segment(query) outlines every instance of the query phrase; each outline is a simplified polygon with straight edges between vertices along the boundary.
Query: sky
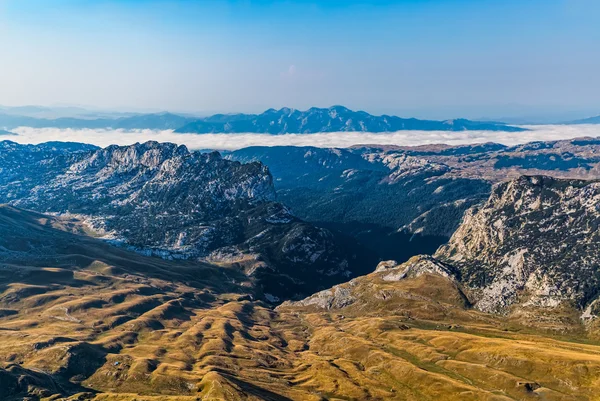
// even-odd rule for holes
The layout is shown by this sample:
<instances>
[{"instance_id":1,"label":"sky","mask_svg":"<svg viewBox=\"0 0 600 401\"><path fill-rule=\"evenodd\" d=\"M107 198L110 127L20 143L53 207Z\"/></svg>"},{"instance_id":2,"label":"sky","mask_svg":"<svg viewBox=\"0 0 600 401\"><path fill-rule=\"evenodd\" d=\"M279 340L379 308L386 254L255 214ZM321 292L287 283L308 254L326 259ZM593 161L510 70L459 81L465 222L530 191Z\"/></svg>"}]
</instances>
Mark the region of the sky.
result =
<instances>
[{"instance_id":1,"label":"sky","mask_svg":"<svg viewBox=\"0 0 600 401\"><path fill-rule=\"evenodd\" d=\"M268 108L290 107L302 109L339 104L377 114L387 113L424 118L492 118L551 115L560 120L600 114L600 0L470 0L326 1L288 0L279 1L103 0L0 0L0 104L9 106L28 105L64 105L135 111L175 111L208 114L216 112L260 112Z\"/></svg>"}]
</instances>

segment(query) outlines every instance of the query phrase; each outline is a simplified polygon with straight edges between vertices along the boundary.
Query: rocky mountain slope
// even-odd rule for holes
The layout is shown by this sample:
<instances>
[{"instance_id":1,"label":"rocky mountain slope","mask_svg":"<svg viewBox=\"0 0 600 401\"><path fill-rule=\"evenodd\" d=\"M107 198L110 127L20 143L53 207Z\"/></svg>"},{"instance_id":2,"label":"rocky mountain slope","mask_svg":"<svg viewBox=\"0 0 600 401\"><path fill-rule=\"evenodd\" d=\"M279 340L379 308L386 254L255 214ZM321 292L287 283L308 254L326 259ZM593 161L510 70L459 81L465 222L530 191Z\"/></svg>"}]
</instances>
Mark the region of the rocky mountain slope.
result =
<instances>
[{"instance_id":1,"label":"rocky mountain slope","mask_svg":"<svg viewBox=\"0 0 600 401\"><path fill-rule=\"evenodd\" d=\"M412 232L445 236L449 236L456 228L461 215L471 205L487 197L490 185L486 179L456 177L451 175L453 169L446 164L421 156L415 156L403 151L386 151L370 148L340 149L325 149L310 147L253 147L232 152L227 158L243 162L260 161L267 165L274 176L276 189L281 200L308 221L328 221L342 223L370 224L397 229L409 224L427 212L431 214L447 212L458 215L453 219L439 219L440 226L431 229L427 225Z\"/></svg>"},{"instance_id":2,"label":"rocky mountain slope","mask_svg":"<svg viewBox=\"0 0 600 401\"><path fill-rule=\"evenodd\" d=\"M486 203L467 212L460 227L454 234L448 244L439 249L435 256L459 268L462 274L463 282L472 289L471 296L477 308L484 311L503 312L514 304L546 308L554 308L563 304L576 308L586 315L596 312L596 300L600 292L600 233L600 183L577 180L559 180L543 176L523 177L496 185Z\"/></svg>"},{"instance_id":3,"label":"rocky mountain slope","mask_svg":"<svg viewBox=\"0 0 600 401\"><path fill-rule=\"evenodd\" d=\"M98 147L92 145L60 142L50 142L37 145L23 145L10 141L0 141L0 202L7 202L27 195L35 187L53 179L56 175L64 172L72 164L86 157Z\"/></svg>"},{"instance_id":4,"label":"rocky mountain slope","mask_svg":"<svg viewBox=\"0 0 600 401\"><path fill-rule=\"evenodd\" d=\"M546 176L522 176L515 179L494 185L488 200L469 209L465 214L460 225L447 244L440 247L433 257L422 257L416 263L404 265L405 270L387 275L382 279L393 281L425 272L441 276L459 285L466 301L480 311L505 315L532 326L561 331L570 326L598 326L600 283L600 258L598 229L600 225L600 182L554 178ZM356 298L346 291L328 290L295 304L300 306L317 305L324 306L353 304ZM384 263L380 271L387 271Z\"/></svg>"},{"instance_id":5,"label":"rocky mountain slope","mask_svg":"<svg viewBox=\"0 0 600 401\"><path fill-rule=\"evenodd\" d=\"M457 287L466 307L471 305L479 311L503 315L530 326L561 332L575 328L597 332L600 309L598 298L600 290L600 182L569 179L557 179L546 176L523 176L494 185L488 200L469 209L465 214L459 227L447 243L439 248L433 257L421 255L398 268L398 263L383 263L376 271L383 281L397 281L409 277L417 277L426 273L441 277ZM358 301L367 302L360 289L353 290L356 281L352 280L346 285L323 291L293 305L300 306L315 305L323 309L351 306Z\"/></svg>"},{"instance_id":6,"label":"rocky mountain slope","mask_svg":"<svg viewBox=\"0 0 600 401\"><path fill-rule=\"evenodd\" d=\"M310 348L331 359L333 366L344 368L348 378L383 383L387 378L395 391L382 399L505 400L595 400L600 374L598 346L576 345L563 340L587 337L581 323L576 320L562 322L562 340L548 338L531 325L529 321L483 313L472 308L458 270L452 266L427 256L417 256L400 265L391 261L380 264L375 272L316 294L301 301L284 303L277 308L278 313L300 316L313 331ZM342 377L338 389L351 399L362 399ZM346 361L358 361L365 370L348 369ZM372 395L371 388L366 386L367 391Z\"/></svg>"},{"instance_id":7,"label":"rocky mountain slope","mask_svg":"<svg viewBox=\"0 0 600 401\"><path fill-rule=\"evenodd\" d=\"M0 162L0 186L7 189L0 196L0 201L43 212L75 215L85 220L89 228L99 235L143 253L173 259L199 258L229 265L234 264L254 278L272 300L311 292L317 287L340 281L363 271L362 262L370 259L350 240L334 235L330 231L307 224L292 215L286 207L276 202L271 176L267 168L259 163L243 164L222 159L218 153L190 153L185 147L149 142L125 147L112 146L104 149L70 152L60 148L50 157L38 148L19 147L15 144L5 144L2 152L6 155ZM43 165L38 174L32 171Z\"/></svg>"},{"instance_id":8,"label":"rocky mountain slope","mask_svg":"<svg viewBox=\"0 0 600 401\"><path fill-rule=\"evenodd\" d=\"M279 199L305 220L350 234L375 251L384 259L406 260L417 253L433 253L438 246L446 242L458 226L465 210L488 198L492 184L524 174L529 175L543 174L561 178L600 179L600 140L596 138L579 138L571 140L528 143L511 147L492 143L459 146L433 145L413 147L383 146L359 146L348 149L326 149L310 147L251 147L232 152L225 157L243 162L260 161L268 166L273 175Z\"/></svg>"},{"instance_id":9,"label":"rocky mountain slope","mask_svg":"<svg viewBox=\"0 0 600 401\"><path fill-rule=\"evenodd\" d=\"M381 258L404 260L415 254L404 250L410 248L418 253L431 253L452 234L458 225L461 216L467 208L486 198L491 183L484 179L449 177L450 168L445 164L432 161L427 158L409 155L405 152L366 148L346 149L324 149L309 147L255 147L235 151L226 157L244 162L259 160L269 166L275 180L278 197L303 219L351 234L377 251Z\"/></svg>"},{"instance_id":10,"label":"rocky mountain slope","mask_svg":"<svg viewBox=\"0 0 600 401\"><path fill-rule=\"evenodd\" d=\"M197 120L179 128L174 132L203 134L208 133L264 133L275 134L298 133L338 132L391 132L403 130L427 130L446 131L487 130L517 132L525 129L500 123L488 122L479 122L462 119L443 121L420 120L412 118L407 119L389 115L375 116L362 111L353 111L342 106L335 106L328 108L311 108L305 111L287 108L283 108L279 110L270 109L259 115L245 114L223 115L217 115Z\"/></svg>"},{"instance_id":11,"label":"rocky mountain slope","mask_svg":"<svg viewBox=\"0 0 600 401\"><path fill-rule=\"evenodd\" d=\"M255 299L249 277L236 269L188 260L168 260L144 256L88 236L77 218L54 217L3 206L0 210L0 399L8 401L35 400L153 401L240 400L425 400L595 400L600 378L600 346L574 328L567 337L534 330L504 317L471 309L455 269L430 257L417 257L402 265L383 263L373 273L309 298L318 302L286 303L275 310Z\"/></svg>"}]
</instances>

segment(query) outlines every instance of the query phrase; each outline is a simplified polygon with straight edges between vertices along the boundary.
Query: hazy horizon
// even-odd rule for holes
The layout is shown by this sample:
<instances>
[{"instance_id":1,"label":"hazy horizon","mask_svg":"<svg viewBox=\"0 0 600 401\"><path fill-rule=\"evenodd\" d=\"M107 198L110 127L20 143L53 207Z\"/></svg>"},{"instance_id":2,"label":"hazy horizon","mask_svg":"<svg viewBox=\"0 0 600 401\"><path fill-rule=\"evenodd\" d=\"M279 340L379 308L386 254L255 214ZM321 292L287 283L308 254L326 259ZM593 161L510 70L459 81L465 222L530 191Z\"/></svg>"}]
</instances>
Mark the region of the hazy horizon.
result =
<instances>
[{"instance_id":1,"label":"hazy horizon","mask_svg":"<svg viewBox=\"0 0 600 401\"><path fill-rule=\"evenodd\" d=\"M357 108L352 111L364 111L374 115L388 114L406 118L414 118L440 120L463 118L475 120L492 120L503 121L515 125L540 124L550 124L561 123L600 115L600 107L597 109L591 108L587 110L551 110L532 107L526 108L513 104L510 108L514 112L484 114L473 111L464 113L458 112L435 112L424 109L407 110L398 112L390 111L375 111L367 109ZM64 117L77 117L90 113L95 113L108 116L112 115L155 114L168 113L192 116L203 117L219 114L259 114L269 109L263 109L256 111L238 110L234 111L214 110L187 110L160 108L136 108L102 107L80 104L27 104L10 106L0 103L0 112L50 119ZM310 106L325 108L336 106L347 107L344 105L326 105L322 106ZM47 112L29 110L34 108L47 109ZM298 110L304 111L308 109L300 108Z\"/></svg>"},{"instance_id":2,"label":"hazy horizon","mask_svg":"<svg viewBox=\"0 0 600 401\"><path fill-rule=\"evenodd\" d=\"M0 49L6 56L0 67L0 104L8 106L33 105L74 105L89 108L126 111L166 111L202 114L245 112L258 113L270 108L289 107L299 109L340 105L373 113L432 119L467 118L526 118L558 116L557 121L600 114L600 53L592 51L600 41L600 3L590 0L477 1L473 0L335 1L209 1L105 0L77 1L0 0Z\"/></svg>"}]
</instances>

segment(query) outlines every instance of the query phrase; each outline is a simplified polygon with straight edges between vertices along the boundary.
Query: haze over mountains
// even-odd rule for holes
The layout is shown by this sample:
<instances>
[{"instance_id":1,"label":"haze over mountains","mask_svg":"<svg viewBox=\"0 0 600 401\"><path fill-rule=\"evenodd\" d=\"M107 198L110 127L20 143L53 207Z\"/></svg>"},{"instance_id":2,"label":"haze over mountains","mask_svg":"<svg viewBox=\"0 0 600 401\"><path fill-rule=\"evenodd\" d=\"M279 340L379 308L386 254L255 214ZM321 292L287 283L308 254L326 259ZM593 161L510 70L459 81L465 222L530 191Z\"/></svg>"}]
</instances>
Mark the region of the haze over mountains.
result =
<instances>
[{"instance_id":1,"label":"haze over mountains","mask_svg":"<svg viewBox=\"0 0 600 401\"><path fill-rule=\"evenodd\" d=\"M0 0L0 265L0 401L600 401L600 51L600 0L378 1Z\"/></svg>"},{"instance_id":2,"label":"haze over mountains","mask_svg":"<svg viewBox=\"0 0 600 401\"><path fill-rule=\"evenodd\" d=\"M261 115L213 116L205 119L169 114L84 116L49 119L38 116L47 110L29 110L30 127L0 133L0 204L0 245L0 398L5 400L184 401L203 399L228 400L488 400L593 400L600 385L599 216L600 141L592 124L556 126L557 138L589 131L593 136L521 143L547 134L535 127L511 127L499 123L443 122L376 117L339 108L269 111ZM130 142L157 133L157 138L228 138L237 143L232 152L194 151L181 144L154 141L101 147L77 142L20 143L57 131L82 133L72 139ZM346 139L346 148L319 146L243 146L243 137L266 137L271 145L290 137L308 138L316 145L328 135ZM483 142L454 146L435 144L408 146L371 144L388 136L409 135L418 143L431 132L431 138ZM483 134L515 138L516 146L484 141ZM395 126L405 130L395 134L365 132ZM358 137L374 142L350 147ZM293 130L311 135L281 135ZM41 128L48 124L64 124L62 128ZM5 114L6 121L22 117Z\"/></svg>"},{"instance_id":3,"label":"haze over mountains","mask_svg":"<svg viewBox=\"0 0 600 401\"><path fill-rule=\"evenodd\" d=\"M306 111L284 108L278 110L270 109L259 115L247 114L219 114L202 118L168 113L145 114L109 117L97 117L92 114L86 116L79 114L73 117L44 118L35 113L27 115L19 115L19 110L8 113L0 111L0 126L9 129L23 126L37 128L89 128L174 130L180 133L264 133L273 134L335 132L391 132L405 130L418 130L461 131L465 130L522 131L522 128L494 122L479 122L462 119L439 121L422 120L384 115L376 116L360 111L353 111L341 106L334 106L327 109L312 108Z\"/></svg>"},{"instance_id":4,"label":"haze over mountains","mask_svg":"<svg viewBox=\"0 0 600 401\"><path fill-rule=\"evenodd\" d=\"M590 117L588 118L571 121L566 124L600 124L600 115L598 116Z\"/></svg>"},{"instance_id":5,"label":"haze over mountains","mask_svg":"<svg viewBox=\"0 0 600 401\"><path fill-rule=\"evenodd\" d=\"M288 108L287 114L272 110L269 115L217 115L198 121L198 117L168 113L134 114L66 108L47 108L30 106L0 111L0 119L18 127L4 129L2 136L23 144L58 141L84 142L104 147L112 144L125 145L152 140L182 144L193 150L204 149L233 150L251 146L281 146L350 147L357 144L418 145L444 143L453 145L492 142L513 145L534 141L566 139L600 135L599 124L589 124L506 126L520 129L495 130L506 124L482 122L469 123L464 120L442 121L430 121L410 119L389 119L372 115L360 121L351 116L365 116L360 112L352 112L340 107L302 112ZM334 129L363 129L368 124L372 130L388 129L391 120L400 121L404 128L416 128L390 132L348 131L326 131ZM177 132L180 125L188 122L207 131L216 131L202 134ZM272 132L301 131L309 132L313 129L324 131L309 134L292 133L279 135ZM226 127L223 119L240 119L238 125ZM330 118L339 109L347 111L344 117ZM216 125L205 124L205 119L214 119ZM234 132L239 129L264 132ZM19 113L28 113L24 120ZM307 118L298 119L301 114ZM272 116L279 116L276 122ZM414 130L419 127L426 130ZM111 126L119 128L105 128Z\"/></svg>"}]
</instances>

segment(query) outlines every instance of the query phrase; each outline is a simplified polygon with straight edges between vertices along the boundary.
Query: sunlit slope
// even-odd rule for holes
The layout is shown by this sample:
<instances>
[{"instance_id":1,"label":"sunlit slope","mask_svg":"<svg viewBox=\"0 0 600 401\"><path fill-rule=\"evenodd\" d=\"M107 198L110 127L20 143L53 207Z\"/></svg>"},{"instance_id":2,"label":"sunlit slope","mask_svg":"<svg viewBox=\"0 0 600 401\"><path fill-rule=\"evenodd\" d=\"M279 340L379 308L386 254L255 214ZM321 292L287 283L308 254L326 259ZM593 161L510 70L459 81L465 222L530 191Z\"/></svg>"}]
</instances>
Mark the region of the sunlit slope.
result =
<instances>
[{"instance_id":1,"label":"sunlit slope","mask_svg":"<svg viewBox=\"0 0 600 401\"><path fill-rule=\"evenodd\" d=\"M598 400L600 384L600 347L586 339L583 326L577 322L564 329L562 337L550 337L551 329L530 329L516 320L483 313L470 309L461 287L451 276L445 277L448 267L429 257L415 257L403 265L379 271L314 295L300 302L283 304L278 309L282 316L296 316L312 334L307 340L311 356L319 360L322 369L311 368L312 375L304 382L329 388L328 392L342 399L457 400L530 400Z\"/></svg>"},{"instance_id":2,"label":"sunlit slope","mask_svg":"<svg viewBox=\"0 0 600 401\"><path fill-rule=\"evenodd\" d=\"M583 328L575 325L558 337L525 329L516 322L472 310L458 283L451 279L449 267L429 258L416 258L401 267L388 267L292 305L287 303L274 310L253 299L251 283L237 269L180 261L175 262L141 256L82 235L79 223L0 206L0 400L44 399L101 400L369 400L595 400L600 382L600 347L587 337Z\"/></svg>"}]
</instances>

